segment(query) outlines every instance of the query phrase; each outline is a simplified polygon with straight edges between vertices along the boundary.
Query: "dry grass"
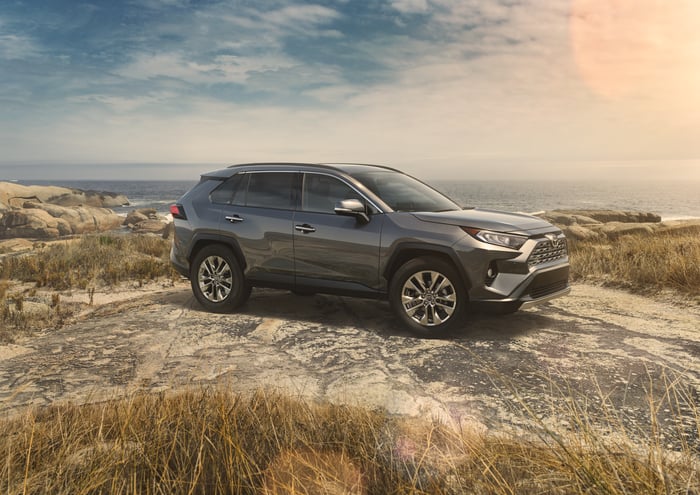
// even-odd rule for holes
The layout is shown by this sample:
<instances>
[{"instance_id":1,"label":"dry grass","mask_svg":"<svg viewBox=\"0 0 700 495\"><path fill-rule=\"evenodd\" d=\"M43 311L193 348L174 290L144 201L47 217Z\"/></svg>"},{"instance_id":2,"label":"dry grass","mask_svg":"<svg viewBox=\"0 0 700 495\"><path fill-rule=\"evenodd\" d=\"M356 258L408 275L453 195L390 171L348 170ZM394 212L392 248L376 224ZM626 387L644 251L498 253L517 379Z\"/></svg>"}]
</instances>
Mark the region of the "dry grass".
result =
<instances>
[{"instance_id":1,"label":"dry grass","mask_svg":"<svg viewBox=\"0 0 700 495\"><path fill-rule=\"evenodd\" d=\"M606 283L631 289L638 292L649 293L665 289L670 289L692 296L700 296L700 233L670 233L650 235L627 235L614 240L571 242L572 279Z\"/></svg>"},{"instance_id":2,"label":"dry grass","mask_svg":"<svg viewBox=\"0 0 700 495\"><path fill-rule=\"evenodd\" d=\"M624 493L665 494L696 493L700 488L695 453L688 446L673 455L660 448L658 436L650 436L644 446L632 445L622 429L621 439L613 443L590 424L583 410L564 406L560 412L578 431L560 432L540 425L529 439L513 434L459 432L437 424L418 423L355 407L303 402L275 394L256 393L244 398L222 389L203 389L172 394L137 394L122 400L80 406L64 404L28 412L20 417L0 423L0 452L5 460L0 465L0 491L4 493L94 494L99 493L132 494L439 494L448 493L557 494ZM515 401L522 415L533 419L526 404ZM669 384L671 395L679 385ZM661 403L651 402L652 412Z\"/></svg>"},{"instance_id":3,"label":"dry grass","mask_svg":"<svg viewBox=\"0 0 700 495\"><path fill-rule=\"evenodd\" d=\"M169 264L170 241L151 235L91 235L39 247L32 252L17 255L7 254L0 258L0 342L12 341L19 332L26 332L49 327L60 327L81 305L64 303L61 297L61 291L84 290L91 295L98 287L111 287L127 281L143 282L163 277L173 278L178 277Z\"/></svg>"},{"instance_id":4,"label":"dry grass","mask_svg":"<svg viewBox=\"0 0 700 495\"><path fill-rule=\"evenodd\" d=\"M173 275L168 258L170 241L155 236L139 235L87 235L73 241L53 244L23 256L9 256L2 259L0 266L0 279L11 279L35 283L37 287L45 287L61 290L75 288L84 289L89 286L114 285L127 280L144 280Z\"/></svg>"}]
</instances>

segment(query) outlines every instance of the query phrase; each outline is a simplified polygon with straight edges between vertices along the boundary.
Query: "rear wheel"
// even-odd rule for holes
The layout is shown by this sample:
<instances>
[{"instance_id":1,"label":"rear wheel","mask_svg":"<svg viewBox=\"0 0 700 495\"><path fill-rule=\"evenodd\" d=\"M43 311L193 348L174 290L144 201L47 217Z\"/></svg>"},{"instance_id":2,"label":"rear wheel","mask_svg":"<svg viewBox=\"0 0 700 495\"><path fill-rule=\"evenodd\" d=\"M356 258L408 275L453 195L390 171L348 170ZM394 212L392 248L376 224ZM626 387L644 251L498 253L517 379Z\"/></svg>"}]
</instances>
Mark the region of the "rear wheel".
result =
<instances>
[{"instance_id":1,"label":"rear wheel","mask_svg":"<svg viewBox=\"0 0 700 495\"><path fill-rule=\"evenodd\" d=\"M244 303L250 295L251 288L245 279L241 268L231 249L223 245L215 244L204 247L195 257L191 266L190 280L193 293L202 306L209 311L220 313L230 312Z\"/></svg>"},{"instance_id":2,"label":"rear wheel","mask_svg":"<svg viewBox=\"0 0 700 495\"><path fill-rule=\"evenodd\" d=\"M399 319L414 333L422 337L441 337L462 323L467 303L466 293L458 273L450 263L435 257L423 257L410 260L400 267L394 275L390 284L389 296L392 307Z\"/></svg>"}]
</instances>

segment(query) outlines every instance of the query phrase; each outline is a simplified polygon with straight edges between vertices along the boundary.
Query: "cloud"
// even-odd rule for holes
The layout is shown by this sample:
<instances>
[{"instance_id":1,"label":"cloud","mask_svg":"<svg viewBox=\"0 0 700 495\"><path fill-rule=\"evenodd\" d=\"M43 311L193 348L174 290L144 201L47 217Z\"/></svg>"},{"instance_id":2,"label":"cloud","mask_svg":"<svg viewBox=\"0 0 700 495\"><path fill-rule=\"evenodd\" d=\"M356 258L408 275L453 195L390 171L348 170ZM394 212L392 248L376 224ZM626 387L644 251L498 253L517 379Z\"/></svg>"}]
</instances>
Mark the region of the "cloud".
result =
<instances>
[{"instance_id":1,"label":"cloud","mask_svg":"<svg viewBox=\"0 0 700 495\"><path fill-rule=\"evenodd\" d=\"M253 74L293 67L296 63L289 58L276 55L267 55L256 57L247 57L232 55L217 55L208 63L198 63L188 59L183 53L158 53L156 54L138 54L132 62L116 71L121 76L137 79L149 79L161 77L171 78L194 84L237 83L243 83Z\"/></svg>"},{"instance_id":2,"label":"cloud","mask_svg":"<svg viewBox=\"0 0 700 495\"><path fill-rule=\"evenodd\" d=\"M0 84L0 104L13 103L0 119L4 159L55 157L77 160L92 157L114 161L232 162L267 159L323 161L353 160L399 164L442 163L446 168L497 160L532 163L560 160L618 159L671 154L682 159L700 155L696 136L700 121L698 63L685 68L686 61L697 61L700 51L692 30L680 32L664 68L669 75L645 82L632 97L610 101L590 89L571 54L570 0L385 0L381 2L327 2L322 5L283 0L271 2L187 2L176 0L138 0L124 10L122 1L110 4L128 23L117 23L101 9L87 15L66 42L52 47L45 39L60 38L62 24L53 19L42 24L51 37L34 37L40 30L0 31L0 48L0 53L24 53L25 60L0 63L5 78ZM673 25L687 25L669 13L658 28L667 38ZM679 74L687 76L684 83L666 84ZM88 34L77 44L72 36L78 32Z\"/></svg>"},{"instance_id":3,"label":"cloud","mask_svg":"<svg viewBox=\"0 0 700 495\"><path fill-rule=\"evenodd\" d=\"M428 5L427 0L391 0L391 6L395 9L404 14L411 14L424 13L428 11Z\"/></svg>"},{"instance_id":4,"label":"cloud","mask_svg":"<svg viewBox=\"0 0 700 495\"><path fill-rule=\"evenodd\" d=\"M38 52L36 45L28 38L14 35L0 35L0 58L8 60L19 60L29 58L37 54Z\"/></svg>"},{"instance_id":5,"label":"cloud","mask_svg":"<svg viewBox=\"0 0 700 495\"><path fill-rule=\"evenodd\" d=\"M34 57L40 53L40 49L34 40L28 36L14 32L12 30L2 18L0 18L0 59L9 60L20 60Z\"/></svg>"}]
</instances>

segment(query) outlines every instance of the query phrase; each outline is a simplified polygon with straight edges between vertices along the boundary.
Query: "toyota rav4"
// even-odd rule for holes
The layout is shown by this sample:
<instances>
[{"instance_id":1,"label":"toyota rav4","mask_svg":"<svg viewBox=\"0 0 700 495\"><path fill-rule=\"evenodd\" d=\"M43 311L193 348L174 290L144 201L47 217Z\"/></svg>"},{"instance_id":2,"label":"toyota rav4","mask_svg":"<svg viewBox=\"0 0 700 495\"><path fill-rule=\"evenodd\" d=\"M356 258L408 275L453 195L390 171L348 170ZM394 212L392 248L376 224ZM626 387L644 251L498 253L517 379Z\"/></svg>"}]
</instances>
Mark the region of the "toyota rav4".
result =
<instances>
[{"instance_id":1,"label":"toyota rav4","mask_svg":"<svg viewBox=\"0 0 700 495\"><path fill-rule=\"evenodd\" d=\"M303 294L323 293L387 299L399 320L419 336L439 336L462 324L468 308L489 306L510 312L568 294L569 265L566 239L559 229L538 217L462 206L420 181L397 170L380 166L352 164L295 164L271 163L238 165L201 175L201 180L170 209L176 225L170 260L179 272L190 279L194 295L206 310L228 313L246 302L252 287L282 288Z\"/></svg>"}]
</instances>

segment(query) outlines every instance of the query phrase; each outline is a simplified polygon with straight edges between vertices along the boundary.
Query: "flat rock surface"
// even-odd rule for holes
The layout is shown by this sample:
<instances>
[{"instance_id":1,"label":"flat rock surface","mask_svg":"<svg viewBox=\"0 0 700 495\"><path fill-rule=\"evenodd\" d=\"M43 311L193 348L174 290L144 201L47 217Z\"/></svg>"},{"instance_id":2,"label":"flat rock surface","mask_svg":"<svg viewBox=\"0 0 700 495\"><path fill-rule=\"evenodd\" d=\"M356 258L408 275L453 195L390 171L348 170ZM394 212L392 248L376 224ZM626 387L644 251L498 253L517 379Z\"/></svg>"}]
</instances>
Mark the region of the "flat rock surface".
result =
<instances>
[{"instance_id":1,"label":"flat rock surface","mask_svg":"<svg viewBox=\"0 0 700 495\"><path fill-rule=\"evenodd\" d=\"M697 414L687 408L688 400L700 405L700 307L682 306L593 286L576 284L571 295L537 308L506 316L476 315L469 318L462 332L446 340L420 340L400 328L385 302L320 295L304 297L282 291L256 290L239 313L224 315L203 312L184 282L173 287L145 293L138 297L101 306L59 330L49 330L17 344L0 346L0 413L10 414L29 404L41 405L60 400L89 401L118 396L138 389L165 390L185 385L218 384L242 391L264 387L285 391L297 396L385 408L391 413L436 418L457 425L468 423L479 428L516 427L536 417L545 423L566 427L569 420L562 412L575 402L594 420L604 420L611 404L631 428L650 428L649 397L654 398L661 427L676 431L698 443ZM677 399L664 394L670 383Z\"/></svg>"}]
</instances>

